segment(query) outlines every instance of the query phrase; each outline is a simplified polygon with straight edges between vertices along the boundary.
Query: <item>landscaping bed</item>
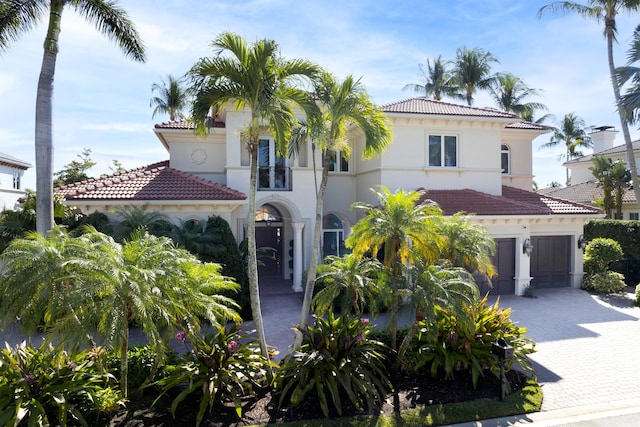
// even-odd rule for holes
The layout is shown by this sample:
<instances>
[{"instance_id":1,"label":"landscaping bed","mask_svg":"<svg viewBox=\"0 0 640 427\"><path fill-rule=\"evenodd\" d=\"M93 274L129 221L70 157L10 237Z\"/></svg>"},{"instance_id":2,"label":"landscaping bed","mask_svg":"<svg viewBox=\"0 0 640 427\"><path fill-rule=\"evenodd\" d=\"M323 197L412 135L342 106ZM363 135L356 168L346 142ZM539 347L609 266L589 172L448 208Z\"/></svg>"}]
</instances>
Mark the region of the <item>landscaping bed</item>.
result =
<instances>
[{"instance_id":1,"label":"landscaping bed","mask_svg":"<svg viewBox=\"0 0 640 427\"><path fill-rule=\"evenodd\" d=\"M434 379L428 374L421 375L413 374L392 377L395 393L390 394L382 406L379 414L388 415L416 408L471 401L478 399L491 399L499 402L500 390L500 382L498 378L488 373L479 379L477 388L473 389L470 376L459 373L454 380ZM325 419L317 402L310 399L306 400L299 407L278 409L278 396L270 389L258 390L256 398L246 398L242 419L238 418L233 405L214 405L211 412L207 414L201 425L206 427L241 426L284 423L315 419ZM150 408L151 398L133 399L129 407L138 408L129 412L122 412L104 425L129 427L194 426L199 403L198 399L187 399L178 406L175 420L171 414L170 408L172 398L169 397ZM506 374L513 394L521 390L527 383L527 377L513 369ZM346 418L367 414L350 405L344 405L342 417ZM329 418L338 418L338 414L332 412ZM505 415L500 413L495 416Z\"/></svg>"}]
</instances>

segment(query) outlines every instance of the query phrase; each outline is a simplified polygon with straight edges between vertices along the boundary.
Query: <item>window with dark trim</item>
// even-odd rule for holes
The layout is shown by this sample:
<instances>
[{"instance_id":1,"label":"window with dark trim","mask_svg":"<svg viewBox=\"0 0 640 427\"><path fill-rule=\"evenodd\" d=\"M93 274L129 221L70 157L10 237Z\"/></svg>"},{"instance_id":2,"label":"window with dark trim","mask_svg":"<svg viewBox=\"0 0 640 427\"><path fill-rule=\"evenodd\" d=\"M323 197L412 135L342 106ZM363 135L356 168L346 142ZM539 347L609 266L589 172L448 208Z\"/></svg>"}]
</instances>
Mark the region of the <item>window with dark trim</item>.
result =
<instances>
[{"instance_id":1,"label":"window with dark trim","mask_svg":"<svg viewBox=\"0 0 640 427\"><path fill-rule=\"evenodd\" d=\"M510 174L510 150L508 146L506 145L501 145L501 163L502 173L505 174Z\"/></svg>"}]
</instances>

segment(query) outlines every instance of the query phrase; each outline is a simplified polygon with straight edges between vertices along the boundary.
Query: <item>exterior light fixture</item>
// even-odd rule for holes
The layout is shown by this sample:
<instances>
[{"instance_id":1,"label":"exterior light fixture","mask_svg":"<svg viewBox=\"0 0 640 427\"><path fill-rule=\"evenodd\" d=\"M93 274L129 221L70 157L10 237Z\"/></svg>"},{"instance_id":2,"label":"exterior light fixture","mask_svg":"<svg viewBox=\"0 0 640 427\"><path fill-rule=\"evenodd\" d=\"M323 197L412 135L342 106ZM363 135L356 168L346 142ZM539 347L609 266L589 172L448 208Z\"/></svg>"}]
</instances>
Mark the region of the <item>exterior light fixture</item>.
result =
<instances>
[{"instance_id":1,"label":"exterior light fixture","mask_svg":"<svg viewBox=\"0 0 640 427\"><path fill-rule=\"evenodd\" d=\"M527 255L527 256L531 256L532 251L534 247L531 243L530 239L528 238L524 240L523 247L523 253Z\"/></svg>"},{"instance_id":2,"label":"exterior light fixture","mask_svg":"<svg viewBox=\"0 0 640 427\"><path fill-rule=\"evenodd\" d=\"M584 236L582 233L577 240L577 245L579 249L584 251L588 243L588 240L584 238Z\"/></svg>"}]
</instances>

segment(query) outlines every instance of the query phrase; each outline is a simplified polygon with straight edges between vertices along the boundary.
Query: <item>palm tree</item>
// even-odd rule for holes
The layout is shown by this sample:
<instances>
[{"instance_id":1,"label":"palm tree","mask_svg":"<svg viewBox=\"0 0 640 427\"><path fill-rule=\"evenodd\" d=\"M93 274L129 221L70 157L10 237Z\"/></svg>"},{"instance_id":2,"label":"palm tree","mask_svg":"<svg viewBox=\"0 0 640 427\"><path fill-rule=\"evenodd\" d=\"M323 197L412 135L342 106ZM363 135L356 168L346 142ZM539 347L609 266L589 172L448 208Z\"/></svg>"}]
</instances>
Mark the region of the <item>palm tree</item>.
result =
<instances>
[{"instance_id":1,"label":"palm tree","mask_svg":"<svg viewBox=\"0 0 640 427\"><path fill-rule=\"evenodd\" d=\"M457 48L453 71L455 78L455 84L464 92L462 96L466 99L468 105L472 105L473 101L473 95L480 89L489 89L497 77L491 73L491 64L500 62L491 53L480 48L469 49L464 46Z\"/></svg>"},{"instance_id":2,"label":"palm tree","mask_svg":"<svg viewBox=\"0 0 640 427\"><path fill-rule=\"evenodd\" d=\"M442 100L443 96L447 96L455 98L460 98L453 74L447 67L447 61L443 61L441 55L433 61L433 65L428 59L426 68L421 64L419 65L420 71L420 77L423 83L417 84L408 84L403 87L403 90L409 90L426 97L431 97L435 100Z\"/></svg>"},{"instance_id":3,"label":"palm tree","mask_svg":"<svg viewBox=\"0 0 640 427\"><path fill-rule=\"evenodd\" d=\"M456 213L445 221L443 221L439 229L439 234L445 239L445 243L442 247L439 258L448 261L454 267L460 267L470 272L483 274L492 277L496 272L491 257L495 252L495 241L488 231L484 226L471 223L471 216L460 213Z\"/></svg>"},{"instance_id":4,"label":"palm tree","mask_svg":"<svg viewBox=\"0 0 640 427\"><path fill-rule=\"evenodd\" d=\"M0 312L0 318L6 323L20 318L22 327L29 333L43 323L51 339L58 339L76 348L98 333L101 343L120 351L122 391L127 394L127 351L129 344L129 325L135 323L145 335L160 360L164 354L166 340L179 327L187 328L193 333L198 331L201 319L205 319L217 326L239 318L233 309L234 302L216 293L236 286L219 273L220 265L202 263L186 251L176 248L169 239L155 237L141 231L135 233L122 246L109 237L92 229L78 238L71 238L59 228L55 228L45 237L36 233L12 242L3 255L4 266L0 272L0 292L3 302Z\"/></svg>"},{"instance_id":5,"label":"palm tree","mask_svg":"<svg viewBox=\"0 0 640 427\"><path fill-rule=\"evenodd\" d=\"M363 210L365 214L352 228L352 233L345 242L355 257L371 256L375 259L380 253L383 264L389 273L391 300L391 334L392 348L396 348L398 313L402 297L401 290L406 287L408 279L404 273L419 253L420 261L428 265L436 261L440 252L441 238L437 232L437 224L441 217L441 211L436 205L430 202L418 204L421 192L399 190L392 194L387 187L382 186L377 190L372 190L379 200L379 205L375 206L360 202L353 204L352 207Z\"/></svg>"},{"instance_id":6,"label":"palm tree","mask_svg":"<svg viewBox=\"0 0 640 427\"><path fill-rule=\"evenodd\" d=\"M61 28L61 20L65 6L71 7L107 37L115 41L127 56L137 61L145 62L144 47L136 30L124 9L120 8L115 0L4 0L0 9L0 52L4 50L24 33L30 30L49 12L48 28L45 38L43 59L38 84L36 99L35 136L37 219L37 231L43 235L54 226L53 203L53 160L52 115L53 87L56 60L58 52L58 38Z\"/></svg>"},{"instance_id":7,"label":"palm tree","mask_svg":"<svg viewBox=\"0 0 640 427\"><path fill-rule=\"evenodd\" d=\"M516 114L524 120L532 119L535 112L539 110L548 110L544 104L536 102L527 102L527 99L533 96L537 96L540 92L536 89L530 88L519 78L509 73L496 76L498 77L490 85L489 89L498 109Z\"/></svg>"},{"instance_id":8,"label":"palm tree","mask_svg":"<svg viewBox=\"0 0 640 427\"><path fill-rule=\"evenodd\" d=\"M184 118L182 111L188 107L190 101L188 91L183 88L181 79L177 79L168 74L167 81L161 80L162 84L153 83L152 88L152 92L157 92L158 96L152 97L150 103L151 107L155 106L152 114L152 118L159 114L168 114L170 121L174 121L178 118Z\"/></svg>"},{"instance_id":9,"label":"palm tree","mask_svg":"<svg viewBox=\"0 0 640 427\"><path fill-rule=\"evenodd\" d=\"M311 137L315 144L323 153L321 182L316 194L316 204L315 223L310 264L301 312L300 325L302 326L306 323L310 309L316 275L317 261L319 257L322 232L323 203L332 159L339 153L347 159L350 154L350 147L347 138L347 132L354 127L360 129L365 135L363 157L369 159L385 150L392 140L392 135L387 117L372 101L360 81L348 76L340 83L330 73L322 72L315 85L315 92L319 107L314 115L308 119L308 132L303 134ZM298 348L302 341L302 335L297 332L294 349ZM294 145L300 144L298 139Z\"/></svg>"},{"instance_id":10,"label":"palm tree","mask_svg":"<svg viewBox=\"0 0 640 427\"><path fill-rule=\"evenodd\" d=\"M313 303L316 311L322 314L334 306L335 301L339 299L340 310L344 315L354 311L356 316L360 317L365 307L375 311L379 297L382 292L381 283L378 279L383 267L378 260L366 257L358 258L351 253L343 257L333 256L326 257L324 263L318 267L318 280L322 280L325 286L313 297Z\"/></svg>"},{"instance_id":11,"label":"palm tree","mask_svg":"<svg viewBox=\"0 0 640 427\"><path fill-rule=\"evenodd\" d=\"M563 144L566 150L565 154L561 155L561 158L565 158L568 161L574 158L582 156L583 154L580 148L591 148L592 142L586 133L584 121L573 113L569 113L564 116L559 127L553 128L553 134L548 143L542 145L540 148L551 148ZM566 185L569 185L569 171L567 167L566 174Z\"/></svg>"},{"instance_id":12,"label":"palm tree","mask_svg":"<svg viewBox=\"0 0 640 427\"><path fill-rule=\"evenodd\" d=\"M615 193L614 200L614 204L616 208L616 212L615 219L623 219L622 208L622 202L624 190L630 186L631 178L630 172L626 167L624 161L620 160L613 163L611 170L612 185Z\"/></svg>"},{"instance_id":13,"label":"palm tree","mask_svg":"<svg viewBox=\"0 0 640 427\"><path fill-rule=\"evenodd\" d=\"M141 206L136 206L132 205L121 208L115 210L116 215L122 220L115 225L114 234L117 241L122 241L128 238L138 229L143 229L154 235L169 237L173 231L174 227L171 223L169 217L159 212L148 210L150 205L146 204Z\"/></svg>"},{"instance_id":14,"label":"palm tree","mask_svg":"<svg viewBox=\"0 0 640 427\"><path fill-rule=\"evenodd\" d=\"M575 13L585 18L594 20L599 23L604 22L604 33L607 43L607 52L611 81L614 93L614 99L617 106L621 104L620 84L615 67L613 51L613 44L616 39L617 29L616 18L619 13L624 12L632 13L640 10L640 0L588 0L587 5L566 1L555 2L544 6L538 11L539 18L548 10L554 13ZM626 156L632 178L632 185L635 194L636 200L640 200L640 188L633 146L628 126L630 118L624 108L618 108L626 150Z\"/></svg>"},{"instance_id":15,"label":"palm tree","mask_svg":"<svg viewBox=\"0 0 640 427\"><path fill-rule=\"evenodd\" d=\"M250 180L247 240L248 244L248 273L252 312L263 356L268 357L268 350L262 320L259 295L255 233L256 195L259 138L262 126L266 124L273 135L280 153L284 154L291 135L291 128L295 122L293 107L296 103L306 110L312 108L313 103L307 93L291 85L305 77L315 77L318 70L316 65L302 59L286 60L279 56L277 42L265 38L250 45L240 36L227 32L220 35L212 44L217 54L211 58L201 58L189 73L193 81L194 99L191 116L199 132L205 132L209 123L208 118L211 109L224 109L230 102L237 110L246 109L251 113L251 120L242 133L241 138L248 151L250 159Z\"/></svg>"},{"instance_id":16,"label":"palm tree","mask_svg":"<svg viewBox=\"0 0 640 427\"><path fill-rule=\"evenodd\" d=\"M602 188L603 193L600 202L602 208L604 209L606 218L610 219L612 217L613 201L612 197L613 187L613 182L611 174L612 165L612 161L610 158L603 156L596 156L592 158L593 166L589 168L592 172L593 176L598 180L598 186Z\"/></svg>"}]
</instances>

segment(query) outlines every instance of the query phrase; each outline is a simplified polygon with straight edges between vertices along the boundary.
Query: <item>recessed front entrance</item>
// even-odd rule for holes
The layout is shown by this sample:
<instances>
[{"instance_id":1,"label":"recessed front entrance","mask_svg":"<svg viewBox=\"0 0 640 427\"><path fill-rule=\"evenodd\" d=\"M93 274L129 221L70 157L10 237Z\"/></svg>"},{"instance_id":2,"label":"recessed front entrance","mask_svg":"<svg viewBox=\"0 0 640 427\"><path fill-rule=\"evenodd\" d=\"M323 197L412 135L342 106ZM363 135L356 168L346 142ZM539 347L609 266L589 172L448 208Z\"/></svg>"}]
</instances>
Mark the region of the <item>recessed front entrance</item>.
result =
<instances>
[{"instance_id":1,"label":"recessed front entrance","mask_svg":"<svg viewBox=\"0 0 640 427\"><path fill-rule=\"evenodd\" d=\"M282 277L282 227L278 226L259 226L256 223L256 246L259 263L258 268L258 273L260 277L278 276Z\"/></svg>"}]
</instances>

